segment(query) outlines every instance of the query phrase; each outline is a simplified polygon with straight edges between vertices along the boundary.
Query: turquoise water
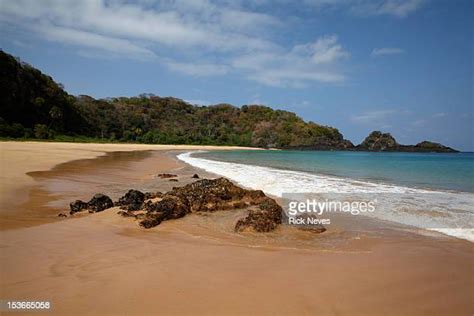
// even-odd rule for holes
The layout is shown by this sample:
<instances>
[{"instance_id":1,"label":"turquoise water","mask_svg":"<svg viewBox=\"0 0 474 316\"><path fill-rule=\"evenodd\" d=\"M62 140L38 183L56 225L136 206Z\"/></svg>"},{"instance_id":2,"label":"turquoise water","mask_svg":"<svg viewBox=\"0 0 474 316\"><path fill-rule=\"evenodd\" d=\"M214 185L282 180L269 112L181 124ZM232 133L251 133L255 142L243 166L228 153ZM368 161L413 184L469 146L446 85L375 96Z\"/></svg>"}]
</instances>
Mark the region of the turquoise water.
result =
<instances>
[{"instance_id":1,"label":"turquoise water","mask_svg":"<svg viewBox=\"0 0 474 316\"><path fill-rule=\"evenodd\" d=\"M208 152L195 154L195 156L214 160L305 172L323 175L330 175L345 178L393 184L419 188L450 190L466 192L474 192L474 153L437 154L433 153L381 153L359 152L325 151L259 151L244 150L240 151L222 151Z\"/></svg>"}]
</instances>

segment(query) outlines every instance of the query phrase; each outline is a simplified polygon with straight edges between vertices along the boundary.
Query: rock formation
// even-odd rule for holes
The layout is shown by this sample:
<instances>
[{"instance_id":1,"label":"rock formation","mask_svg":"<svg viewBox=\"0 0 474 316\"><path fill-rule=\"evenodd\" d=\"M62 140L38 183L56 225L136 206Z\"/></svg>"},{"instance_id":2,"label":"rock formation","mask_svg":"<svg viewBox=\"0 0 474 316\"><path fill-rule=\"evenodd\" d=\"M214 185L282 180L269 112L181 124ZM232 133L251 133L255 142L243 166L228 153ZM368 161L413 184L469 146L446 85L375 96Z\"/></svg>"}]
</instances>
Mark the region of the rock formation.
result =
<instances>
[{"instance_id":1,"label":"rock formation","mask_svg":"<svg viewBox=\"0 0 474 316\"><path fill-rule=\"evenodd\" d=\"M181 218L191 213L204 212L213 212L222 210L243 209L249 210L247 216L238 220L235 226L235 232L270 232L281 224L283 210L275 200L266 196L261 190L248 190L237 186L227 179L223 178L216 179L203 179L181 187L175 187L167 193L145 193L135 190L130 190L114 204L110 198L101 194L96 194L88 203L78 200L70 204L71 214L85 210L92 212L98 212L115 205L121 207L120 215L137 219L142 228L151 228L157 226L163 221Z\"/></svg>"},{"instance_id":2,"label":"rock formation","mask_svg":"<svg viewBox=\"0 0 474 316\"><path fill-rule=\"evenodd\" d=\"M110 198L106 195L99 193L94 195L92 199L87 203L80 200L76 200L75 202L70 203L70 213L71 215L78 212L82 211L87 210L91 213L98 212L102 211L106 209L114 206L114 204Z\"/></svg>"},{"instance_id":3,"label":"rock formation","mask_svg":"<svg viewBox=\"0 0 474 316\"><path fill-rule=\"evenodd\" d=\"M383 133L379 131L374 131L365 138L363 142L354 148L355 150L362 151L378 151L401 152L429 152L446 153L450 153L459 152L449 147L445 146L441 144L428 141L424 141L419 143L415 145L402 145L398 143L393 136L389 133Z\"/></svg>"},{"instance_id":4,"label":"rock formation","mask_svg":"<svg viewBox=\"0 0 474 316\"><path fill-rule=\"evenodd\" d=\"M394 137L389 133L382 133L379 131L374 131L367 136L361 144L357 146L360 149L371 151L385 151L396 150L400 145L396 141Z\"/></svg>"}]
</instances>

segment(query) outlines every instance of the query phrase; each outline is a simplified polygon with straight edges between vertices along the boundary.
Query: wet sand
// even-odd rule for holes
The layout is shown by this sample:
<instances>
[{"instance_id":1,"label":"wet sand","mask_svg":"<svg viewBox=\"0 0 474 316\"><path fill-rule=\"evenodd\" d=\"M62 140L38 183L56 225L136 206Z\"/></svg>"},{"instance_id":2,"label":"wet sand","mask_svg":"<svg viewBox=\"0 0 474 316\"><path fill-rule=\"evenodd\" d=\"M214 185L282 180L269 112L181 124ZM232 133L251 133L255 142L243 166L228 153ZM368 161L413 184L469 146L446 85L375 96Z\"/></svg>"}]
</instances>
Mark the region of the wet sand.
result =
<instances>
[{"instance_id":1,"label":"wet sand","mask_svg":"<svg viewBox=\"0 0 474 316\"><path fill-rule=\"evenodd\" d=\"M69 152L83 153L82 160L72 162L78 154L50 159L47 150L59 151L63 144L51 144L39 155L30 154L36 161L7 160L14 156L2 142L2 205L10 205L11 198L26 190L25 197L6 213L10 214L9 220L2 219L0 262L1 268L0 299L49 300L53 305L52 313L66 315L201 315L315 315L407 315L472 315L474 308L474 246L469 242L439 235L424 236L398 226L380 222L363 222L329 229L325 234L317 235L282 226L271 234L234 234L231 228L244 211L219 212L205 216L192 214L182 219L165 222L153 229L143 230L131 219L118 216L115 209L75 218L60 219L55 216L72 199L89 197L93 192L103 192L117 198L129 188L162 191L193 181L190 177L195 171L202 176L212 176L176 161L174 155L180 147L170 147L165 151L143 151L151 148L138 148L139 152L124 153L124 147L115 149L121 152L99 157L104 153L99 145L81 145L79 150L72 143ZM179 174L178 183L156 178L156 173L166 171ZM37 144L18 143L16 149L23 154L38 151ZM21 220L14 221L11 216L26 212ZM14 182L13 188L7 188L5 184ZM41 156L50 161L41 164ZM113 144L107 150L114 152Z\"/></svg>"}]
</instances>

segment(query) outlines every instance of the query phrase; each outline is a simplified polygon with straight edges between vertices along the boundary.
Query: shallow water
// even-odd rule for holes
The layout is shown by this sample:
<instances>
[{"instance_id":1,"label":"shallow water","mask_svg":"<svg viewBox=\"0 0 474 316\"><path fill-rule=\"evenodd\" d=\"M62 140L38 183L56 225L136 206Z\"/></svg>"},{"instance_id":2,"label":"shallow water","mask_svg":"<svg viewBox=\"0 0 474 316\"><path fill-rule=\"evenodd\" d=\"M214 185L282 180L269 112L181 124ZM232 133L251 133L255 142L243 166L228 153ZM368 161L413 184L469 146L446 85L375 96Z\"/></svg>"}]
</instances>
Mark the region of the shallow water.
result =
<instances>
[{"instance_id":1,"label":"shallow water","mask_svg":"<svg viewBox=\"0 0 474 316\"><path fill-rule=\"evenodd\" d=\"M474 153L447 153L443 154L431 153L390 153L368 152L322 151L250 151L218 151L197 153L196 157L228 162L238 163L304 172L322 175L329 175L366 181L429 189L453 190L467 192L474 192Z\"/></svg>"},{"instance_id":2,"label":"shallow water","mask_svg":"<svg viewBox=\"0 0 474 316\"><path fill-rule=\"evenodd\" d=\"M322 165L316 162L321 153L267 151L260 153L245 151L239 151L230 153L187 153L179 155L178 158L194 166L229 178L244 186L255 189L260 189L269 194L279 197L286 197L294 193L317 194L319 198L324 198L329 194L339 194L344 195L344 199L358 200L371 195L377 200L377 207L376 212L364 215L380 219L424 229L433 230L468 240L474 241L474 194L470 191L466 192L440 189L434 185L422 187L404 185L393 181L362 180L347 176L336 176L314 172ZM418 165L418 176L429 172L422 167L420 160L426 159L430 162L431 156L423 154L416 163L412 161L413 157L402 158L398 153L390 155L372 156L365 153L348 153L350 157L357 157L359 165L368 164L388 166L394 162L387 162L392 156L395 161L406 159L411 162L413 168ZM414 177L405 176L405 182L414 181L436 183ZM464 155L460 160L468 160L463 164L467 175L471 160ZM444 165L450 165L448 156L441 158L437 154L435 160L442 160ZM332 153L322 153L326 160ZM342 173L348 166L344 167L335 173ZM451 183L456 176L452 176L446 183ZM347 153L334 153L336 157ZM298 157L295 161L290 163L292 157ZM364 157L368 157L369 162L364 162ZM304 157L312 157L308 162ZM378 159L384 162L372 162ZM311 161L316 167L311 168ZM431 161L426 169L430 169ZM332 164L333 169L337 164ZM449 173L447 168L444 172ZM474 181L470 178L468 182Z\"/></svg>"}]
</instances>

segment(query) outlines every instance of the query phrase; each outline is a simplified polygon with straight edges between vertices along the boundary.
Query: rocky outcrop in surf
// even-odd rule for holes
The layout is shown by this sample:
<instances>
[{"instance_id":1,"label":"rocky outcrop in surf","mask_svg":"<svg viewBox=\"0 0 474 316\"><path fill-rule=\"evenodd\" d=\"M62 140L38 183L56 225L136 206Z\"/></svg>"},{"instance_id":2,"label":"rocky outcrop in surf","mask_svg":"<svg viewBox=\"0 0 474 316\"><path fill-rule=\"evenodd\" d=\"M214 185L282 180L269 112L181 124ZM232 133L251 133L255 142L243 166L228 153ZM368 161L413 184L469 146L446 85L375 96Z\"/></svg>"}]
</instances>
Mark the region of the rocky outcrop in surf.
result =
<instances>
[{"instance_id":1,"label":"rocky outcrop in surf","mask_svg":"<svg viewBox=\"0 0 474 316\"><path fill-rule=\"evenodd\" d=\"M181 187L176 187L165 193L158 192L154 193L144 193L137 190L130 190L115 203L108 197L102 194L96 194L88 203L78 200L70 204L71 215L84 210L92 212L98 212L117 205L121 210L117 213L123 216L136 219L141 227L148 229L160 225L163 221L181 218L191 213L207 213L225 210L231 210L244 209L248 211L247 215L237 221L234 230L238 232L269 232L281 225L283 211L280 205L273 199L267 196L260 190L249 190L239 187L224 177L216 179L202 179Z\"/></svg>"}]
</instances>

